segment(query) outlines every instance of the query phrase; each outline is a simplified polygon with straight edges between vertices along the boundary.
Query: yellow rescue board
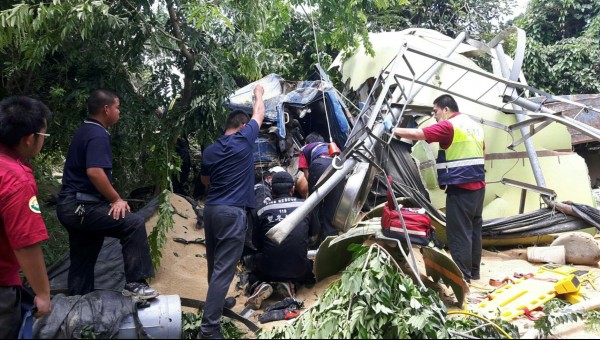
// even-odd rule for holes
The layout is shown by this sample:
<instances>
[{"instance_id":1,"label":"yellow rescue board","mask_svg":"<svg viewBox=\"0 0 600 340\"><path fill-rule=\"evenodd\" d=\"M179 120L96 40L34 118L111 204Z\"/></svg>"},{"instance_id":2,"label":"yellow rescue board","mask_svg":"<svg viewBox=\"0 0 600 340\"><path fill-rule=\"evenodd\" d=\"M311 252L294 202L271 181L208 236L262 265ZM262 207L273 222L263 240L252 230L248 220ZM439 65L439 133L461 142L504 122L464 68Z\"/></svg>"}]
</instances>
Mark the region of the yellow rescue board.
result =
<instances>
[{"instance_id":1,"label":"yellow rescue board","mask_svg":"<svg viewBox=\"0 0 600 340\"><path fill-rule=\"evenodd\" d=\"M539 271L532 275L527 276L521 279L517 279L512 283L497 289L486 297L486 299L478 304L470 307L471 311L489 318L494 318L499 316L504 320L509 321L536 309L555 297L560 293L566 294L573 294L572 296L579 294L580 284L579 276L586 274L573 267L549 264L541 267Z\"/></svg>"}]
</instances>

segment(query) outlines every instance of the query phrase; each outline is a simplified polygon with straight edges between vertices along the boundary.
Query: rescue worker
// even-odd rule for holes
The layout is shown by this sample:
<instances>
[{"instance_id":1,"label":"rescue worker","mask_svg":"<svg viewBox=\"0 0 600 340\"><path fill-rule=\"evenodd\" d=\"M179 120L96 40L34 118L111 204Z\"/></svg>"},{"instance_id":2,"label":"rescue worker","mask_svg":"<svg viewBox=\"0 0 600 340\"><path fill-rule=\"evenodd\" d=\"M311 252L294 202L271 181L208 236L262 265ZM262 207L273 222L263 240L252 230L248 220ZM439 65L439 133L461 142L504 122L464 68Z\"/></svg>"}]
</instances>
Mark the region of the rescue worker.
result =
<instances>
[{"instance_id":1,"label":"rescue worker","mask_svg":"<svg viewBox=\"0 0 600 340\"><path fill-rule=\"evenodd\" d=\"M122 294L145 299L150 299L158 296L158 292L149 286L146 280L154 275L144 219L133 213L127 203L112 186L112 160L111 137L108 128L116 123L120 117L120 100L115 92L104 89L99 89L91 92L87 103L89 115L75 133L68 151L63 172L62 187L57 199L57 215L59 220L69 233L70 263L68 278L68 287L69 295L84 295L94 290L94 268L106 236L119 239L122 247L126 283Z\"/></svg>"},{"instance_id":2,"label":"rescue worker","mask_svg":"<svg viewBox=\"0 0 600 340\"><path fill-rule=\"evenodd\" d=\"M46 138L50 136L46 132L48 120L51 114L49 109L40 101L27 97L15 96L6 98L0 102L0 339L16 339L21 325L21 307L22 283L19 272L21 268L34 293L34 306L37 310L34 317L42 317L51 311L50 290L41 243L49 238L40 210L37 199L38 190L30 163L26 160L38 155Z\"/></svg>"},{"instance_id":3,"label":"rescue worker","mask_svg":"<svg viewBox=\"0 0 600 340\"><path fill-rule=\"evenodd\" d=\"M262 180L258 179L257 181L260 181L260 183L255 184L254 189L256 205L258 207L266 204L273 199L271 189L272 179L274 175L279 172L283 172L287 171L281 166L276 166L271 168L264 172Z\"/></svg>"},{"instance_id":4,"label":"rescue worker","mask_svg":"<svg viewBox=\"0 0 600 340\"><path fill-rule=\"evenodd\" d=\"M254 185L255 208L250 209L248 216L248 227L246 231L245 245L242 257L256 253L257 249L253 242L253 233L258 227L258 221L257 214L258 208L266 204L272 200L271 185L271 180L273 175L278 172L285 171L285 169L280 166L275 166L263 172L262 176L259 178L255 178L255 182L259 182Z\"/></svg>"},{"instance_id":5,"label":"rescue worker","mask_svg":"<svg viewBox=\"0 0 600 340\"><path fill-rule=\"evenodd\" d=\"M247 225L247 212L255 207L254 186L254 162L253 151L260 127L264 119L265 109L263 98L264 90L261 85L257 85L254 90L253 114L250 120L244 111L233 111L228 115L224 135L205 149L202 156L201 179L204 185L210 185L208 194L205 204L204 215L209 286L198 338L222 338L220 323L226 295L235 273L237 264L243 252Z\"/></svg>"},{"instance_id":6,"label":"rescue worker","mask_svg":"<svg viewBox=\"0 0 600 340\"><path fill-rule=\"evenodd\" d=\"M485 191L484 150L484 132L482 126L460 112L457 103L451 95L442 95L435 99L433 103L434 117L438 123L425 128L394 128L391 116L384 120L385 129L397 138L405 138L411 140L424 140L429 143L439 142L440 148L436 162L437 173L440 186L446 186L446 221L448 244L453 260L458 266L467 282L480 279L480 268L482 249L482 214Z\"/></svg>"},{"instance_id":7,"label":"rescue worker","mask_svg":"<svg viewBox=\"0 0 600 340\"><path fill-rule=\"evenodd\" d=\"M284 219L303 203L304 199L294 197L294 179L287 171L275 173L272 177L271 190L273 199L261 207L257 211L258 227L254 232L254 242L259 252L250 258L244 257L252 272L249 278L249 284L252 294L245 305L253 309L259 309L263 301L273 293L273 284L283 297L295 297L296 284L309 283L314 283L314 277L312 271L313 263L307 257L309 238L315 231L312 214L307 215L279 245L265 235L271 228Z\"/></svg>"},{"instance_id":8,"label":"rescue worker","mask_svg":"<svg viewBox=\"0 0 600 340\"><path fill-rule=\"evenodd\" d=\"M331 164L333 160L329 150L329 145L324 142L324 138L316 132L312 132L305 139L305 145L300 151L298 169L303 171L308 183L309 195L314 192L319 179ZM340 182L315 208L320 226L318 242L311 247L317 248L324 239L329 236L338 236L338 231L333 224L333 222L338 203L342 196L344 188L344 183Z\"/></svg>"}]
</instances>

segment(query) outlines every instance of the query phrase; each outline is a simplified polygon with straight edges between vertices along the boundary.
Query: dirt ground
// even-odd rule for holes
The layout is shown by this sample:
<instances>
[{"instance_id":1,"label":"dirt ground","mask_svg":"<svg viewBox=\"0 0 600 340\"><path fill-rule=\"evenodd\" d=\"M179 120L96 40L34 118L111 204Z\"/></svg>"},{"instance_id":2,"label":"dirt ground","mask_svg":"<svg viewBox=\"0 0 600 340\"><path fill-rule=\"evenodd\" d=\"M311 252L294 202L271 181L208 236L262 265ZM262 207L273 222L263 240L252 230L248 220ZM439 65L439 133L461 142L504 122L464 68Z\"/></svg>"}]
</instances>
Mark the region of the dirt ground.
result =
<instances>
[{"instance_id":1,"label":"dirt ground","mask_svg":"<svg viewBox=\"0 0 600 340\"><path fill-rule=\"evenodd\" d=\"M168 241L163 253L163 257L155 279L150 283L164 295L179 295L179 297L205 301L208 286L206 270L205 247L199 244L183 244L173 241L174 237L192 240L205 237L203 229L197 228L196 216L190 204L182 197L173 194L171 202L176 212L174 216L175 224L173 230L168 233ZM507 277L512 278L515 273L524 274L536 272L542 264L538 263L534 264L527 261L526 248L497 251L484 250L483 255L480 280L472 281L470 287L469 302L476 304L495 288L488 284L490 279L501 280ZM415 248L415 254L423 282L426 286L439 292L442 299L450 310L458 310L459 306L451 289L425 276L425 266L419 251ZM339 278L340 273L319 282L311 288L302 287L297 290L297 299L305 301L305 308L309 308L315 304L321 294L331 283ZM587 333L582 323L560 327L555 333L555 338L572 338L583 339L600 338L598 334ZM232 310L242 314L247 297L235 288L239 278L235 277L227 295L236 297L236 304ZM285 324L290 321L282 321L260 324L257 317L263 312L259 310L246 314L251 321L266 329ZM522 317L514 321L523 332L532 327L533 322ZM600 269L596 266L575 266L580 269L594 272L600 276ZM600 296L588 283L581 289L591 295ZM154 215L146 224L149 232L156 223L158 216ZM267 306L278 301L275 297L265 301L262 306ZM195 312L195 308L183 307L185 312ZM254 337L249 331L247 337Z\"/></svg>"}]
</instances>

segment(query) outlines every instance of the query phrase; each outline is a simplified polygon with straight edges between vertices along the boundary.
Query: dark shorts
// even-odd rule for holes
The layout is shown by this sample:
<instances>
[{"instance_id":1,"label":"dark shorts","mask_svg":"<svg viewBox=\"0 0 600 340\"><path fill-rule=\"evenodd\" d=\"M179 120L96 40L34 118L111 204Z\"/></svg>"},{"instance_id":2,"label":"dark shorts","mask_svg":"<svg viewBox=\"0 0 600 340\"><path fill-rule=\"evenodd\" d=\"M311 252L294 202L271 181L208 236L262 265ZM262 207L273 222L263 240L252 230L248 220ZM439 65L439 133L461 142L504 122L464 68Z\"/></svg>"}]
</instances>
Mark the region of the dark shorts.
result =
<instances>
[{"instance_id":1,"label":"dark shorts","mask_svg":"<svg viewBox=\"0 0 600 340\"><path fill-rule=\"evenodd\" d=\"M21 287L15 286L0 286L0 339L17 338L21 323Z\"/></svg>"}]
</instances>

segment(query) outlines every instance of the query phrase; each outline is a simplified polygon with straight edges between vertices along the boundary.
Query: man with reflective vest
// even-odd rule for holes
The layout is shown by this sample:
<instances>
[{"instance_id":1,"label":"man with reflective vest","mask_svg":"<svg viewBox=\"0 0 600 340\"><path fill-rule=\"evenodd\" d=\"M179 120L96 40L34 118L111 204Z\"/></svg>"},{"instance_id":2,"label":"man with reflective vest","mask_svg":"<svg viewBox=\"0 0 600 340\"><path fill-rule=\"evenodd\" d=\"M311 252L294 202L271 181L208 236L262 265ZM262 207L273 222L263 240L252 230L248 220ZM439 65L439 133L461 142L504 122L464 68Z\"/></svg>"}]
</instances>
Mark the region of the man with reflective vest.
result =
<instances>
[{"instance_id":1,"label":"man with reflective vest","mask_svg":"<svg viewBox=\"0 0 600 340\"><path fill-rule=\"evenodd\" d=\"M485 191L484 150L484 134L482 126L474 121L466 115L460 113L456 101L449 95L442 95L434 100L433 104L434 116L438 123L422 129L418 128L395 128L390 116L384 120L384 124L387 131L397 138L404 138L412 140L424 140L429 143L439 142L440 148L436 162L439 185L446 188L446 221L448 244L452 257L462 272L466 281L480 280L480 271L482 236L482 214Z\"/></svg>"}]
</instances>

